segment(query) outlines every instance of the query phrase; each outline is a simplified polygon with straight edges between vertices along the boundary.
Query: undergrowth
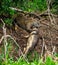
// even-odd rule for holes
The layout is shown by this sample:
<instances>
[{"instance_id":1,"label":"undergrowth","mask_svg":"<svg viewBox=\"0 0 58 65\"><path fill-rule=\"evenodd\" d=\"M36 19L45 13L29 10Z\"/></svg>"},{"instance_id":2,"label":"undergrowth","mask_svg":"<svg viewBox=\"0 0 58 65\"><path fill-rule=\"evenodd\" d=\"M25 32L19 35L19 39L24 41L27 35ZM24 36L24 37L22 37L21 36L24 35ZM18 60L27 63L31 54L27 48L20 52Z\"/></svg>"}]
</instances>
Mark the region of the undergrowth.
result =
<instances>
[{"instance_id":1,"label":"undergrowth","mask_svg":"<svg viewBox=\"0 0 58 65\"><path fill-rule=\"evenodd\" d=\"M34 51L34 57L32 57L31 53L27 55L28 60L28 62L26 62L27 59L24 59L22 56L20 57L16 60L15 61L13 57L10 58L10 56L9 58L7 54L6 57L7 55L7 60L4 59L3 57L4 57L2 53L0 56L0 65L58 65L58 61L53 60L52 57L48 56L45 61L44 59L43 61L43 58L38 58L40 57L37 52ZM58 54L56 54L55 57L58 57Z\"/></svg>"},{"instance_id":2,"label":"undergrowth","mask_svg":"<svg viewBox=\"0 0 58 65\"><path fill-rule=\"evenodd\" d=\"M58 62L54 61L53 60L51 57L47 57L45 62L43 62L42 58L37 61L35 60L31 62L27 63L21 56L18 60L14 61L13 59L9 58L8 58L7 62L5 61L3 62L2 60L2 63L0 59L0 65L58 65Z\"/></svg>"}]
</instances>

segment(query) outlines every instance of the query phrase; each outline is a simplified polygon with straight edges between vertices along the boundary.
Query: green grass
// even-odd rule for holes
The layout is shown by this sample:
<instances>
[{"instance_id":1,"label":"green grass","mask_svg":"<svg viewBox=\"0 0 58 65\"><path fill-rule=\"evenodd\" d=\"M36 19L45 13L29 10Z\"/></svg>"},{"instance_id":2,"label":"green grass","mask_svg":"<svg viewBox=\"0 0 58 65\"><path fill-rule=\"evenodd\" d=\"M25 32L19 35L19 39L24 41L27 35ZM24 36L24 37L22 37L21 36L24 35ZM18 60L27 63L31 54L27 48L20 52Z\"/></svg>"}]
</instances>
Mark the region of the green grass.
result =
<instances>
[{"instance_id":1,"label":"green grass","mask_svg":"<svg viewBox=\"0 0 58 65\"><path fill-rule=\"evenodd\" d=\"M27 63L25 59L22 58L24 57L21 57L16 60L12 59L14 58L14 55L13 55L9 57L9 55L11 52L11 51L13 44L9 44L12 42L7 42L9 43L7 47L8 50L6 56L6 61L4 58L5 56L4 51L4 47L2 45L2 52L4 53L0 54L0 65L58 65L58 61L54 61L51 57L47 57L46 59L47 60L43 62L43 59L38 57L40 57L40 55L38 55L38 54L35 50L33 51L34 55L31 53L30 53L27 55L28 61ZM55 52L54 56L58 57L58 54L56 53ZM13 49L16 51L14 52L18 51L18 49ZM10 40L10 39L9 38L9 40ZM11 57L11 58L10 59L10 57Z\"/></svg>"},{"instance_id":2,"label":"green grass","mask_svg":"<svg viewBox=\"0 0 58 65\"><path fill-rule=\"evenodd\" d=\"M6 59L8 60L4 61L6 60L1 60L4 58L4 54L1 54L0 57L0 65L58 65L58 61L54 61L51 57L47 57L45 62L44 60L43 62L43 59L41 57L40 59L38 53L34 51L34 56L32 58L32 53L31 53L27 55L28 61L27 63L25 59L22 58L24 57L21 57L16 60L14 60L12 56L11 59L9 56L8 58L8 54L6 55L7 57ZM58 54L53 55L57 57L58 57Z\"/></svg>"},{"instance_id":3,"label":"green grass","mask_svg":"<svg viewBox=\"0 0 58 65\"><path fill-rule=\"evenodd\" d=\"M8 58L6 63L6 61L2 61L1 60L0 65L58 65L58 64L57 60L56 62L54 61L53 60L51 57L47 57L45 62L42 61L42 59L37 60L39 61L34 60L34 61L27 63L21 56L19 59L15 61L12 59Z\"/></svg>"}]
</instances>

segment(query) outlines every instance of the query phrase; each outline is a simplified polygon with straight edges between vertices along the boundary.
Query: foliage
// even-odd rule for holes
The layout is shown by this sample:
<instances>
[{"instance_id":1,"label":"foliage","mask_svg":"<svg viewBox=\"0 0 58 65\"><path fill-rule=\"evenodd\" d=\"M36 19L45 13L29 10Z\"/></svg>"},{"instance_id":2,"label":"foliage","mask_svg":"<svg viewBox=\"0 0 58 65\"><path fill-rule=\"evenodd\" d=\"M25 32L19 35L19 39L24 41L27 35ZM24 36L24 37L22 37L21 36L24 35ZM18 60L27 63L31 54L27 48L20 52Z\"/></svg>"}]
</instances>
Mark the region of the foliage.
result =
<instances>
[{"instance_id":1,"label":"foliage","mask_svg":"<svg viewBox=\"0 0 58 65\"><path fill-rule=\"evenodd\" d=\"M6 17L9 16L9 18L4 18L4 22L9 25L13 24L12 23L12 19L11 18L15 13L15 11L8 8L10 7L14 7L24 10L22 11L35 12L40 12L41 10L41 12L47 9L46 0L0 0L0 15L5 15ZM41 59L38 59L38 57L36 53L35 54L34 58L32 60L34 61L30 62L29 63L29 64L21 57L17 60L15 62L12 57L10 58L8 58L9 51L12 50L10 48L12 47L8 46L9 50L7 55L6 53L7 58L7 62L2 60L3 58L4 60L4 51L1 55L0 53L0 65L54 65L58 65L58 62L52 61L54 60L50 57L47 57L46 62L43 63L42 57ZM54 0L53 4L52 2L52 7L51 11L54 13L58 13L58 0ZM58 54L55 55L58 56ZM30 57L29 55L28 57ZM2 50L3 52L3 49ZM31 55L31 57L32 57L32 56Z\"/></svg>"},{"instance_id":2,"label":"foliage","mask_svg":"<svg viewBox=\"0 0 58 65\"><path fill-rule=\"evenodd\" d=\"M55 65L55 63L52 59L51 57L47 57L46 61L44 65Z\"/></svg>"},{"instance_id":3,"label":"foliage","mask_svg":"<svg viewBox=\"0 0 58 65\"><path fill-rule=\"evenodd\" d=\"M5 22L7 24L12 24L11 20L12 21L11 19L15 12L15 11L10 9L9 7L13 7L21 9L25 11L31 12L34 11L41 11L46 9L46 1L44 0L36 0L38 1L34 0L0 0L0 15L4 15L1 17L4 19L3 16L9 17L10 18L4 18L6 19Z\"/></svg>"},{"instance_id":4,"label":"foliage","mask_svg":"<svg viewBox=\"0 0 58 65\"><path fill-rule=\"evenodd\" d=\"M58 65L58 61L55 62L52 58L52 57L49 56L47 57L45 62L43 62L43 58L40 58L38 57L38 53L34 51L34 55L35 55L34 58L31 60L32 61L26 62L26 60L25 59L23 59L22 55L20 58L17 59L17 60L14 60L13 56L11 57L8 56L11 52L10 52L12 48L12 46L11 46L12 44L10 44L11 42L9 41L9 43L7 47L8 48L7 54L6 54L7 60L3 60L4 59L4 53L1 54L0 56L0 65ZM27 59L30 59L32 57L31 54L28 54L28 57L31 57ZM3 49L2 51L4 51ZM10 40L10 39L9 39ZM57 55L56 56L57 56Z\"/></svg>"},{"instance_id":5,"label":"foliage","mask_svg":"<svg viewBox=\"0 0 58 65\"><path fill-rule=\"evenodd\" d=\"M1 63L0 64L1 65L58 65L58 64L57 60L56 62L53 61L51 57L47 57L46 62L42 62L44 61L41 59L40 59L37 61L30 62L28 63L21 57L16 61L15 62L12 58L8 58L7 63L5 61Z\"/></svg>"},{"instance_id":6,"label":"foliage","mask_svg":"<svg viewBox=\"0 0 58 65\"><path fill-rule=\"evenodd\" d=\"M12 0L4 0L0 1L0 12L1 10L0 14L6 14L4 15L9 14L13 14L14 11L13 11L8 8L12 5Z\"/></svg>"},{"instance_id":7,"label":"foliage","mask_svg":"<svg viewBox=\"0 0 58 65\"><path fill-rule=\"evenodd\" d=\"M0 0L0 12L1 10L0 14L6 13L10 14L14 14L14 11L13 11L8 8L12 6L13 7L19 8L23 10L31 12L34 11L42 11L46 9L47 9L46 0L1 0L3 1ZM51 2L52 4L53 9L57 8L58 7L57 3L58 5L58 0L54 0ZM56 10L57 10L58 9L56 9Z\"/></svg>"},{"instance_id":8,"label":"foliage","mask_svg":"<svg viewBox=\"0 0 58 65\"><path fill-rule=\"evenodd\" d=\"M33 12L41 12L47 9L47 7L46 0L0 0L0 15L2 15L10 17L10 18L14 15L15 11L10 9L9 7L13 7L21 9L24 11ZM57 3L58 5L58 0L53 0L52 3L52 7L51 11L54 13L58 13L57 10L58 12L58 7ZM9 19L5 19L8 20L5 22L9 21ZM10 22L6 24L12 23Z\"/></svg>"},{"instance_id":9,"label":"foliage","mask_svg":"<svg viewBox=\"0 0 58 65\"><path fill-rule=\"evenodd\" d=\"M51 9L52 13L57 14L58 14L58 0L54 0L54 3L52 5L52 11Z\"/></svg>"},{"instance_id":10,"label":"foliage","mask_svg":"<svg viewBox=\"0 0 58 65\"><path fill-rule=\"evenodd\" d=\"M46 9L46 1L44 0L25 0L27 1L23 0L25 1L21 3L23 4L21 8L24 10L26 10L30 12L35 11L41 11Z\"/></svg>"},{"instance_id":11,"label":"foliage","mask_svg":"<svg viewBox=\"0 0 58 65\"><path fill-rule=\"evenodd\" d=\"M39 58L37 52L34 51L35 56L34 56L33 60L32 60L28 62L26 62L26 61L22 56L16 60L14 60L12 56L11 58L7 56L9 55L9 53L6 54L7 58L7 60L1 60L4 59L4 54L1 54L0 57L0 65L58 65L58 61L54 61L52 58L52 57L49 56L47 57L45 62L43 62L43 58ZM10 50L11 46L10 44L9 47L8 45L9 50L8 53ZM29 53L28 55L30 58L27 59L30 59L31 58L31 56ZM10 43L10 42L9 41L9 43ZM12 52L10 52L10 53L11 53ZM56 57L57 57L57 56L56 55Z\"/></svg>"},{"instance_id":12,"label":"foliage","mask_svg":"<svg viewBox=\"0 0 58 65\"><path fill-rule=\"evenodd\" d=\"M9 7L14 7L19 8L23 10L31 12L32 11L41 11L46 9L46 1L44 0L36 0L38 1L34 0L4 0L0 1L0 15L3 14L7 15L5 14L12 15L14 14L14 11L9 9Z\"/></svg>"},{"instance_id":13,"label":"foliage","mask_svg":"<svg viewBox=\"0 0 58 65\"><path fill-rule=\"evenodd\" d=\"M8 18L3 20L5 21L4 22L8 25L12 26L12 22L13 20Z\"/></svg>"},{"instance_id":14,"label":"foliage","mask_svg":"<svg viewBox=\"0 0 58 65\"><path fill-rule=\"evenodd\" d=\"M26 11L30 12L35 11L39 11L37 12L42 11L43 11L47 9L46 0L1 0L3 1L0 0L0 15L3 14L7 15L5 14L12 15L14 14L14 11L9 9L9 7L14 7L19 8ZM54 0L50 3L52 3L52 9L54 12L58 10L57 7L58 9L58 4L57 6L58 2L58 0Z\"/></svg>"}]
</instances>

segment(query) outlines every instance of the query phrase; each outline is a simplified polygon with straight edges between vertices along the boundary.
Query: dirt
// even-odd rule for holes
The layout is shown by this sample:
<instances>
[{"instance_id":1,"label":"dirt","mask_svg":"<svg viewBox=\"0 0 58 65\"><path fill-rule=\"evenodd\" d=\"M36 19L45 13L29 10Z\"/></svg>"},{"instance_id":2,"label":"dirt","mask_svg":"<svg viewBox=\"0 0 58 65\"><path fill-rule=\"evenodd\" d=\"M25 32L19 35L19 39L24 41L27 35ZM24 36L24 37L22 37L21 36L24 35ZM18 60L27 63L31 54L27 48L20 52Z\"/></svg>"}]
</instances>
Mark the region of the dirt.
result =
<instances>
[{"instance_id":1,"label":"dirt","mask_svg":"<svg viewBox=\"0 0 58 65\"><path fill-rule=\"evenodd\" d=\"M53 27L51 28L51 27L47 26L49 24L50 25L50 22L48 18L47 19L40 22L41 25L43 23L47 24L47 25L41 26L38 31L40 33L38 35L39 36L38 42L33 51L35 50L37 52L40 54L42 50L43 40L42 38L44 38L44 41L47 46L48 50L52 51L52 45L55 46L55 53L58 53L58 31L54 29L53 29ZM23 53L24 48L26 48L26 45L27 45L27 39L24 36L29 35L29 33L27 31L17 26L16 31L13 31L12 29L9 29L7 28L7 34L11 35L16 41L19 45L20 46ZM2 30L2 27L0 27L0 40L3 34L3 30ZM18 56L20 52L19 52L19 49L13 52L14 53L14 52L17 52L17 54L14 55ZM55 18L56 24L58 25L58 18ZM1 43L0 46L4 45ZM11 48L14 49L16 46L14 48ZM1 50L0 53L1 53ZM0 48L0 49L2 49ZM12 52L11 53L12 53Z\"/></svg>"}]
</instances>

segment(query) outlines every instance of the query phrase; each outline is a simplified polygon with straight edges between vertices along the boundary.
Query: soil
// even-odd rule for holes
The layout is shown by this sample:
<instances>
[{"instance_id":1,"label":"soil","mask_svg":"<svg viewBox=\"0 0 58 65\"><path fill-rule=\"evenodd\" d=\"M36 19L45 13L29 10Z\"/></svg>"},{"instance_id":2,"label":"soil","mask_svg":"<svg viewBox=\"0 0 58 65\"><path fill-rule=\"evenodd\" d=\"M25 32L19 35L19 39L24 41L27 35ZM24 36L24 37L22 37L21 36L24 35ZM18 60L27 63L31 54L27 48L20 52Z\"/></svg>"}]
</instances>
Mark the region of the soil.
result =
<instances>
[{"instance_id":1,"label":"soil","mask_svg":"<svg viewBox=\"0 0 58 65\"><path fill-rule=\"evenodd\" d=\"M33 51L35 50L38 53L40 54L42 50L43 40L42 38L44 38L44 41L47 46L48 50L52 51L52 46L55 46L55 53L58 53L58 31L53 28L52 26L47 26L50 25L51 23L48 17L47 17L48 18L40 22L41 25L43 23L44 25L39 28L38 32L40 33L38 35L39 37L37 45L35 46L35 48L33 49ZM24 48L26 48L26 45L27 45L27 39L24 36L29 35L29 32L28 32L20 27L18 25L15 31L12 30L12 29L5 28L7 29L7 34L11 35L16 41L19 45L21 47L22 53L24 51ZM0 27L0 40L3 34L3 30L2 30L2 27ZM14 52L17 52L17 54L14 55L17 56L20 55L20 50L19 49L13 52L14 53ZM56 22L56 24L58 26L58 18L57 17L55 17L55 22ZM3 43L0 44L1 47L3 45ZM17 46L14 46L14 48L11 49L14 49ZM47 25L45 25L46 23ZM1 50L1 48L0 49ZM1 51L0 52L1 53ZM36 18L35 19L36 19ZM13 51L13 50L12 50ZM12 52L11 53L12 53ZM32 53L33 53L33 52Z\"/></svg>"}]
</instances>

